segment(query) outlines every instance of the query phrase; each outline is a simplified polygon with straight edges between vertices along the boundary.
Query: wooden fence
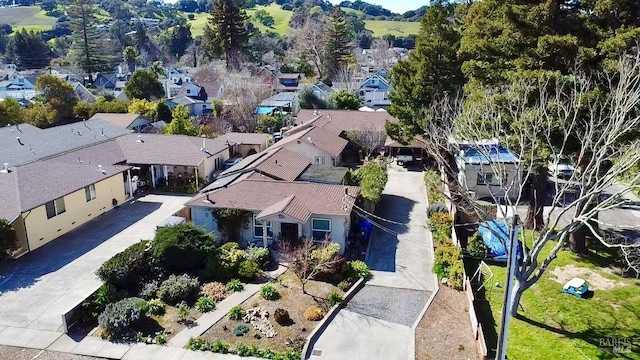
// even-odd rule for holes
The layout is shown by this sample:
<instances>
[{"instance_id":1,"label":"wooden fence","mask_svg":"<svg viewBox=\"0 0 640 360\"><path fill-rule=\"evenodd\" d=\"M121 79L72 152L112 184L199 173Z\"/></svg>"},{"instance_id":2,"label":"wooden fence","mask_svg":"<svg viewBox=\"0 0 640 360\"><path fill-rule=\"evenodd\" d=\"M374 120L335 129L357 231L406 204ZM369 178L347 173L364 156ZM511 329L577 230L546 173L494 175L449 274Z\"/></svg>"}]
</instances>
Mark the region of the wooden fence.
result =
<instances>
[{"instance_id":1,"label":"wooden fence","mask_svg":"<svg viewBox=\"0 0 640 360\"><path fill-rule=\"evenodd\" d=\"M469 278L465 276L464 286L464 290L468 301L468 306L470 319L472 330L473 335L476 343L477 351L481 360L487 360L487 347L482 326L478 321L474 304L474 295Z\"/></svg>"}]
</instances>

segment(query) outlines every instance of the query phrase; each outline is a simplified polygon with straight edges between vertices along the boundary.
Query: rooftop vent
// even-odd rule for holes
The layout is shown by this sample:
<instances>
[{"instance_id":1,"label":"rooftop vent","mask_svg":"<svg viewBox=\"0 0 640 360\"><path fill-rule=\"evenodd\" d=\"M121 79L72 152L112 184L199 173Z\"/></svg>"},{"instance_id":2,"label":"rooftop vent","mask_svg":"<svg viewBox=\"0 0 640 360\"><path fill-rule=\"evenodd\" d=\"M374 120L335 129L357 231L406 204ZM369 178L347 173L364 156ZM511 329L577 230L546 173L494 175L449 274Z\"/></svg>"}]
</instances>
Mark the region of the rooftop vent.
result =
<instances>
[{"instance_id":1,"label":"rooftop vent","mask_svg":"<svg viewBox=\"0 0 640 360\"><path fill-rule=\"evenodd\" d=\"M307 137L308 142L311 144L313 144L312 138L311 137Z\"/></svg>"},{"instance_id":2,"label":"rooftop vent","mask_svg":"<svg viewBox=\"0 0 640 360\"><path fill-rule=\"evenodd\" d=\"M24 145L24 144L19 136L17 136L16 139L20 145Z\"/></svg>"},{"instance_id":3,"label":"rooftop vent","mask_svg":"<svg viewBox=\"0 0 640 360\"><path fill-rule=\"evenodd\" d=\"M103 174L106 174L106 169L105 171L102 167L102 165L98 165L98 167L99 171Z\"/></svg>"},{"instance_id":4,"label":"rooftop vent","mask_svg":"<svg viewBox=\"0 0 640 360\"><path fill-rule=\"evenodd\" d=\"M142 139L142 135L138 135L137 138L136 142L140 143L144 143L144 140Z\"/></svg>"},{"instance_id":5,"label":"rooftop vent","mask_svg":"<svg viewBox=\"0 0 640 360\"><path fill-rule=\"evenodd\" d=\"M207 151L206 146L206 137L205 135L201 135L201 147L200 151L204 153L208 152Z\"/></svg>"},{"instance_id":6,"label":"rooftop vent","mask_svg":"<svg viewBox=\"0 0 640 360\"><path fill-rule=\"evenodd\" d=\"M9 163L3 163L2 168L0 171L0 173L10 173L11 171L9 165Z\"/></svg>"}]
</instances>

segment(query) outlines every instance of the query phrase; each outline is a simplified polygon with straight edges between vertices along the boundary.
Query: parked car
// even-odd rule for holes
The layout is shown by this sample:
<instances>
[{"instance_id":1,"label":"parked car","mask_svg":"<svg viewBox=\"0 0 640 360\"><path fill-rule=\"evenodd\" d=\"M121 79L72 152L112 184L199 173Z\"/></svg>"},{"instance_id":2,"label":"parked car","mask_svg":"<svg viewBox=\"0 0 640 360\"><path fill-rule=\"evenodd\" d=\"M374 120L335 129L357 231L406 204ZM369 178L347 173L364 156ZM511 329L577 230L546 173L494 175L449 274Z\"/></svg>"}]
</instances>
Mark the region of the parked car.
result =
<instances>
[{"instance_id":1,"label":"parked car","mask_svg":"<svg viewBox=\"0 0 640 360\"><path fill-rule=\"evenodd\" d=\"M414 158L412 149L408 148L401 148L396 155L396 163L399 165L405 165L413 162Z\"/></svg>"},{"instance_id":2,"label":"parked car","mask_svg":"<svg viewBox=\"0 0 640 360\"><path fill-rule=\"evenodd\" d=\"M576 169L568 158L561 156L550 160L548 165L551 175L556 178L563 179L570 179L573 175L575 173Z\"/></svg>"},{"instance_id":3,"label":"parked car","mask_svg":"<svg viewBox=\"0 0 640 360\"><path fill-rule=\"evenodd\" d=\"M223 163L223 165L225 170L231 168L242 160L242 158L231 158L227 160Z\"/></svg>"}]
</instances>

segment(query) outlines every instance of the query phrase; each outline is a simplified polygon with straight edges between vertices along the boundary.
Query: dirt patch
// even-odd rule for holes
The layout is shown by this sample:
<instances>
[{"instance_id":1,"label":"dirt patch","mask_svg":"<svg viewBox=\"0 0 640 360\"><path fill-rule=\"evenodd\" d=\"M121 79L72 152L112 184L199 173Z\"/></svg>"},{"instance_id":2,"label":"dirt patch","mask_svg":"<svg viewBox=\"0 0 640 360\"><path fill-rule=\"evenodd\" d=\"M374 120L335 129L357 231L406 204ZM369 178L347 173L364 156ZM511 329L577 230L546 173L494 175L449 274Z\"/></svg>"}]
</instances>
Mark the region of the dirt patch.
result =
<instances>
[{"instance_id":1,"label":"dirt patch","mask_svg":"<svg viewBox=\"0 0 640 360\"><path fill-rule=\"evenodd\" d=\"M328 305L327 299L330 292L335 291L342 293L333 284L317 281L309 281L306 286L306 290L311 295L303 295L300 284L293 274L286 272L278 278L278 281L272 284L282 297L274 302L261 299L258 293L240 305L246 310L258 306L269 313L268 319L273 326L277 334L274 338L260 337L255 328L249 324L249 332L242 336L235 336L233 330L237 325L244 322L229 320L226 316L204 333L201 337L214 342L219 340L235 346L241 343L251 347L255 345L260 348L278 351L284 351L292 349L301 349L309 333L318 325L318 321L309 321L305 319L304 312L310 306L317 306L327 309ZM272 317L277 308L282 308L288 311L292 323L286 326L279 325Z\"/></svg>"},{"instance_id":2,"label":"dirt patch","mask_svg":"<svg viewBox=\"0 0 640 360\"><path fill-rule=\"evenodd\" d=\"M416 329L416 360L437 360L441 359L462 360L478 360L475 341L472 333L466 297L464 292L460 292L442 285L435 298Z\"/></svg>"},{"instance_id":3,"label":"dirt patch","mask_svg":"<svg viewBox=\"0 0 640 360\"><path fill-rule=\"evenodd\" d=\"M576 277L583 279L586 281L590 289L597 290L607 290L612 289L618 286L618 282L604 277L591 269L580 267L573 265L567 265L563 267L557 267L551 272L555 276L554 280L563 285L570 280Z\"/></svg>"}]
</instances>

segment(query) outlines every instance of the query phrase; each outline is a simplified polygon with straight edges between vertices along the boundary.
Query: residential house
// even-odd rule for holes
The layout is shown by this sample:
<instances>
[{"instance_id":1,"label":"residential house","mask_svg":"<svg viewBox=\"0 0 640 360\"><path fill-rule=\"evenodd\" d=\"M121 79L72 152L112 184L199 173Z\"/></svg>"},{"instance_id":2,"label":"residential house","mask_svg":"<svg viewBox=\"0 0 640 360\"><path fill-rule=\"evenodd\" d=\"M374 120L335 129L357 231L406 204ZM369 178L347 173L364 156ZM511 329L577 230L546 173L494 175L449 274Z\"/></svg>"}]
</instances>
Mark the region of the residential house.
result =
<instances>
[{"instance_id":1,"label":"residential house","mask_svg":"<svg viewBox=\"0 0 640 360\"><path fill-rule=\"evenodd\" d=\"M187 70L178 68L171 67L166 70L166 77L174 84L181 85L187 83L192 83L192 77Z\"/></svg>"},{"instance_id":2,"label":"residential house","mask_svg":"<svg viewBox=\"0 0 640 360\"><path fill-rule=\"evenodd\" d=\"M148 126L151 122L150 120L139 114L119 113L95 113L89 120L101 119L113 125L124 129L131 130L137 132L141 132L144 127Z\"/></svg>"},{"instance_id":3,"label":"residential house","mask_svg":"<svg viewBox=\"0 0 640 360\"><path fill-rule=\"evenodd\" d=\"M357 92L358 96L363 102L365 106L376 108L381 107L387 107L392 104L388 96L392 90L389 77L389 70L382 68L362 82Z\"/></svg>"},{"instance_id":4,"label":"residential house","mask_svg":"<svg viewBox=\"0 0 640 360\"><path fill-rule=\"evenodd\" d=\"M300 88L301 82L304 77L304 74L296 73L284 73L278 75L277 80L276 87L275 89L277 93L284 92L297 92Z\"/></svg>"},{"instance_id":5,"label":"residential house","mask_svg":"<svg viewBox=\"0 0 640 360\"><path fill-rule=\"evenodd\" d=\"M340 245L341 253L346 249L351 221L351 211L355 200L359 193L359 187L321 184L298 181L279 181L251 178L232 183L225 187L208 187L185 204L191 209L193 222L209 231L220 235L218 226L211 210L216 209L239 209L252 212L247 229L243 229L239 242L246 245L252 243L264 246L268 246L279 240L289 241L303 237L321 241L328 237Z\"/></svg>"},{"instance_id":6,"label":"residential house","mask_svg":"<svg viewBox=\"0 0 640 360\"><path fill-rule=\"evenodd\" d=\"M231 148L231 156L237 154L243 157L264 151L271 143L272 136L268 134L230 132L215 139L230 144Z\"/></svg>"},{"instance_id":7,"label":"residential house","mask_svg":"<svg viewBox=\"0 0 640 360\"><path fill-rule=\"evenodd\" d=\"M176 84L170 79L162 79L160 81L165 91L165 98L172 98L178 96L179 93L181 89L181 85Z\"/></svg>"},{"instance_id":8,"label":"residential house","mask_svg":"<svg viewBox=\"0 0 640 360\"><path fill-rule=\"evenodd\" d=\"M74 89L74 92L78 98L78 99L91 103L95 102L97 98L83 85L79 82L73 82L71 83Z\"/></svg>"},{"instance_id":9,"label":"residential house","mask_svg":"<svg viewBox=\"0 0 640 360\"><path fill-rule=\"evenodd\" d=\"M99 72L95 77L93 84L93 88L101 88L111 90L115 90L116 87L119 80L117 72Z\"/></svg>"},{"instance_id":10,"label":"residential house","mask_svg":"<svg viewBox=\"0 0 640 360\"><path fill-rule=\"evenodd\" d=\"M345 136L347 132L352 131L379 130L384 131L386 121L393 122L400 121L386 112L379 111L373 112L369 111L347 110L317 110L303 109L298 112L295 122L296 126L318 126L325 130L335 134Z\"/></svg>"},{"instance_id":11,"label":"residential house","mask_svg":"<svg viewBox=\"0 0 640 360\"><path fill-rule=\"evenodd\" d=\"M297 93L286 92L271 96L271 97L262 101L255 111L256 114L260 115L273 114L273 112L277 110L281 112L297 113L299 109L299 104L298 97Z\"/></svg>"},{"instance_id":12,"label":"residential house","mask_svg":"<svg viewBox=\"0 0 640 360\"><path fill-rule=\"evenodd\" d=\"M335 91L333 88L321 82L320 82L311 86L311 90L314 95L318 98L325 101L328 100Z\"/></svg>"},{"instance_id":13,"label":"residential house","mask_svg":"<svg viewBox=\"0 0 640 360\"><path fill-rule=\"evenodd\" d=\"M169 185L173 179L182 178L193 178L197 187L201 184L212 180L215 171L222 168L222 164L229 158L229 149L226 143L218 140L180 135L170 135L147 133L145 134L129 134L125 136L118 137L116 141L125 156L127 163L140 168L140 176L150 173L151 184L154 188L163 185Z\"/></svg>"},{"instance_id":14,"label":"residential house","mask_svg":"<svg viewBox=\"0 0 640 360\"><path fill-rule=\"evenodd\" d=\"M278 147L282 147L294 152L301 154L311 159L313 164L327 166L339 166L342 162L342 153L349 142L335 134L325 130L321 127L317 126L302 126L295 127L285 133L283 138L272 146L272 148Z\"/></svg>"},{"instance_id":15,"label":"residential house","mask_svg":"<svg viewBox=\"0 0 640 360\"><path fill-rule=\"evenodd\" d=\"M165 103L168 107L172 109L177 106L181 105L189 109L189 116L201 116L208 113L212 112L212 105L205 100L201 100L187 96L178 96L178 97L167 99Z\"/></svg>"},{"instance_id":16,"label":"residential house","mask_svg":"<svg viewBox=\"0 0 640 360\"><path fill-rule=\"evenodd\" d=\"M491 199L504 197L517 198L520 187L522 176L519 157L498 143L498 139L492 139L471 144L462 142L453 144L461 151L455 158L458 169L458 181L475 199Z\"/></svg>"},{"instance_id":17,"label":"residential house","mask_svg":"<svg viewBox=\"0 0 640 360\"><path fill-rule=\"evenodd\" d=\"M199 86L193 83L189 83L185 85L184 86L184 95L193 99L205 101L207 101L208 97L207 91L206 91L204 87Z\"/></svg>"}]
</instances>

